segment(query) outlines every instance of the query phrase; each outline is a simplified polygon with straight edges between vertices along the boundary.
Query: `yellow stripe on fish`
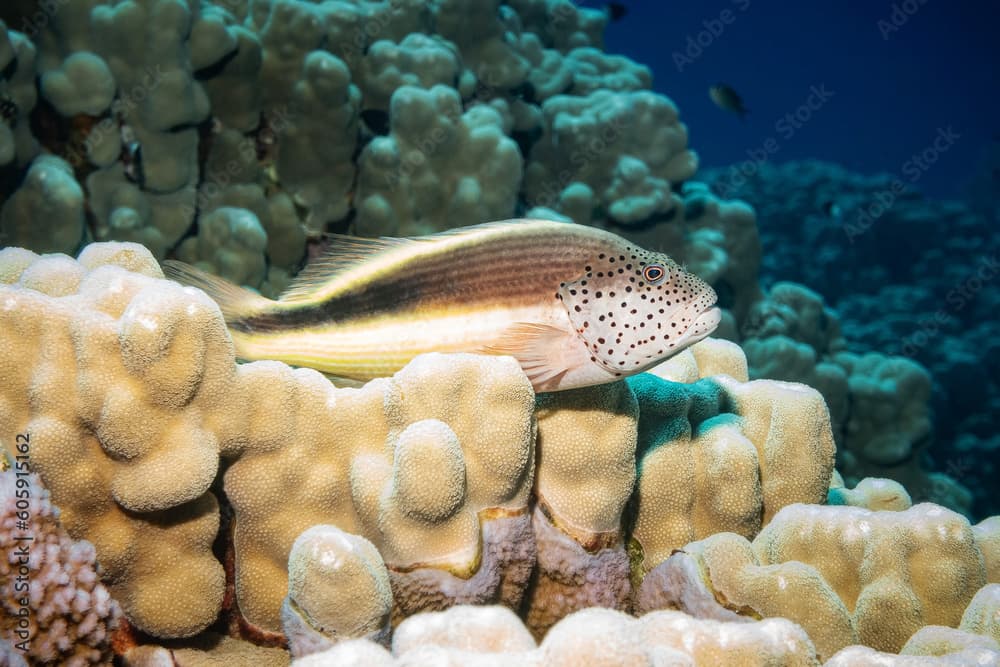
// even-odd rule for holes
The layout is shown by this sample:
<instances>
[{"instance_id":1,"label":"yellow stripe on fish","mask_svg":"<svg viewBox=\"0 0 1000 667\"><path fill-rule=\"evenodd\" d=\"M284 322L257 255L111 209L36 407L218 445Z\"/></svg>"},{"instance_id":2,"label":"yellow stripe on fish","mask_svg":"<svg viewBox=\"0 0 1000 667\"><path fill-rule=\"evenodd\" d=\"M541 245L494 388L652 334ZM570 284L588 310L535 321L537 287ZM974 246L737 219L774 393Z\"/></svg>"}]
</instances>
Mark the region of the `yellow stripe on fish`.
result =
<instances>
[{"instance_id":1,"label":"yellow stripe on fish","mask_svg":"<svg viewBox=\"0 0 1000 667\"><path fill-rule=\"evenodd\" d=\"M231 332L237 353L243 360L274 359L358 381L391 375L420 353L435 351L511 355L517 359L537 391L553 391L609 382L645 370L713 332L721 319L713 288L662 253L647 251L610 232L577 224L537 220L512 220L485 224L412 239L363 239L336 235L332 251L308 265L279 300L271 300L177 261L164 262L166 276L204 290L218 303Z\"/></svg>"}]
</instances>

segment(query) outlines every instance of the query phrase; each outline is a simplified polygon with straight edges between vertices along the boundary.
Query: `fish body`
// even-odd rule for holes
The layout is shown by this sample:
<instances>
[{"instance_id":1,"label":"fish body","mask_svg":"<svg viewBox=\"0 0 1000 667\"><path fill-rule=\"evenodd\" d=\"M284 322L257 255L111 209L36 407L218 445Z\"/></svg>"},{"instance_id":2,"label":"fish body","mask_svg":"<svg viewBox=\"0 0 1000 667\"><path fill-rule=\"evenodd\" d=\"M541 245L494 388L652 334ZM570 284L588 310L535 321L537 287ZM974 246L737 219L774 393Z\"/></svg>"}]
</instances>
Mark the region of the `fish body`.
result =
<instances>
[{"instance_id":1,"label":"fish body","mask_svg":"<svg viewBox=\"0 0 1000 667\"><path fill-rule=\"evenodd\" d=\"M515 356L537 391L553 391L610 382L647 369L713 332L721 317L712 288L663 254L644 250L617 235L591 227L554 221L514 220L465 228L414 239L363 239L338 236L338 246L328 255L310 263L280 300L270 300L178 262L165 262L166 275L204 290L220 304L238 355L245 359L274 359L358 381L391 375L419 354L429 352L464 352Z\"/></svg>"},{"instance_id":2,"label":"fish body","mask_svg":"<svg viewBox=\"0 0 1000 667\"><path fill-rule=\"evenodd\" d=\"M628 12L628 8L626 4L621 2L608 2L605 6L605 11L610 21L615 22L624 18Z\"/></svg>"},{"instance_id":3,"label":"fish body","mask_svg":"<svg viewBox=\"0 0 1000 667\"><path fill-rule=\"evenodd\" d=\"M724 83L719 83L709 88L709 95L712 100L719 108L737 114L742 120L748 112L739 94L730 86Z\"/></svg>"}]
</instances>

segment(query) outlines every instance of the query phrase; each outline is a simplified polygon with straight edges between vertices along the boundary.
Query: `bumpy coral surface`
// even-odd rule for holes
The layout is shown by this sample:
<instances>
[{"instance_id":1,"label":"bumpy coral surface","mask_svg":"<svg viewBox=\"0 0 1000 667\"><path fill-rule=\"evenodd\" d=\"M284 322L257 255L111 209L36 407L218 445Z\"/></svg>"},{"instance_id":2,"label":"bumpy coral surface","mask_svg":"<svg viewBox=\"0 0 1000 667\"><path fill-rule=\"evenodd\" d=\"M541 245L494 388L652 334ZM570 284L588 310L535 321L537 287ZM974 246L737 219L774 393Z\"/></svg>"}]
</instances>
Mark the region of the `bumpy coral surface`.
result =
<instances>
[{"instance_id":1,"label":"bumpy coral surface","mask_svg":"<svg viewBox=\"0 0 1000 667\"><path fill-rule=\"evenodd\" d=\"M224 453L240 457L225 473L226 493L235 511L236 585L241 610L252 623L275 630L281 627L276 613L284 596L288 554L297 535L312 525L326 522L366 537L375 544L391 571L397 607L413 612L425 605L446 604L443 588L478 601L494 600L506 575L521 580L520 591L533 559L533 543L523 543L528 553L495 554L528 520L525 510L533 471L533 392L513 359L431 355L415 361L394 378L372 382L361 389L334 390L320 374L265 362L256 368L251 382L241 389L251 409ZM284 399L278 404L255 401L253 393L264 389Z\"/></svg>"},{"instance_id":2,"label":"bumpy coral surface","mask_svg":"<svg viewBox=\"0 0 1000 667\"><path fill-rule=\"evenodd\" d=\"M639 399L637 509L631 539L641 552L642 571L649 571L689 541L702 538L721 531L733 531L750 538L785 505L798 502L820 502L826 495L832 470L834 448L827 411L820 395L806 386L772 381L741 383L723 374L688 385L667 382L649 375L641 375L628 382Z\"/></svg>"},{"instance_id":3,"label":"bumpy coral surface","mask_svg":"<svg viewBox=\"0 0 1000 667\"><path fill-rule=\"evenodd\" d=\"M921 456L931 439L931 377L925 368L908 358L872 352L861 355L846 351L847 343L841 334L839 317L827 307L819 294L795 283L779 282L770 289L764 298L754 303L740 327L752 377L765 377L803 382L818 389L823 395L830 409L835 437L839 445L838 463L848 482L854 485L867 476L891 478L903 484L916 500L930 500L968 514L972 499L968 490L947 474L927 470Z\"/></svg>"},{"instance_id":4,"label":"bumpy coral surface","mask_svg":"<svg viewBox=\"0 0 1000 667\"><path fill-rule=\"evenodd\" d=\"M346 638L368 637L375 641L385 641L388 635L392 598L389 576L381 557L373 545L363 538L343 531L334 526L318 525L308 529L296 539L289 556L288 595L282 606L282 624L292 655L301 656L320 651Z\"/></svg>"},{"instance_id":5,"label":"bumpy coral surface","mask_svg":"<svg viewBox=\"0 0 1000 667\"><path fill-rule=\"evenodd\" d=\"M469 223L513 217L521 178L521 159L516 143L504 134L503 116L488 105L475 106L463 112L461 97L453 88L438 85L428 90L406 85L393 93L390 105L390 132L388 136L375 138L364 150L359 158L357 231L364 236L412 236Z\"/></svg>"},{"instance_id":6,"label":"bumpy coral surface","mask_svg":"<svg viewBox=\"0 0 1000 667\"><path fill-rule=\"evenodd\" d=\"M59 524L59 509L51 504L49 491L42 486L36 474L30 473L32 442L23 435L15 441L12 469L0 473L0 551L4 556L0 561L0 602L3 612L0 622L0 636L9 646L0 646L0 661L26 659L33 665L69 665L108 664L111 658L111 635L120 615L119 607L99 580L94 548L89 542L73 540Z\"/></svg>"},{"instance_id":7,"label":"bumpy coral surface","mask_svg":"<svg viewBox=\"0 0 1000 667\"><path fill-rule=\"evenodd\" d=\"M6 384L2 414L4 432L26 432L38 439L33 462L65 507L63 522L72 533L91 538L130 620L145 631L165 637L189 635L208 625L218 613L223 591L222 569L209 548L218 528L218 503L208 489L216 474L220 454L242 457L226 472L226 494L235 509L237 600L250 622L279 630L278 610L285 595L287 557L295 537L308 526L333 520L371 535L389 563L404 569L429 565L468 574L482 559L498 567L481 546L480 521L523 522L533 466L533 392L514 360L469 357L457 363L428 357L397 380L372 383L364 390L335 390L320 374L265 362L236 368L220 313L204 295L157 279L159 270L149 253L137 245L90 245L78 263L61 255L36 259L6 250L4 297L4 370L13 377L15 367L35 369ZM70 401L28 387L68 385L74 376L82 392ZM500 585L501 571L482 568L487 597ZM442 365L452 377L449 392L428 392L429 380L441 381ZM432 590L440 584L403 575L397 585ZM283 447L291 436L297 448ZM359 422L358 409L370 414Z\"/></svg>"},{"instance_id":8,"label":"bumpy coral surface","mask_svg":"<svg viewBox=\"0 0 1000 667\"><path fill-rule=\"evenodd\" d=\"M614 610L595 608L577 612L557 623L537 646L514 614L504 609L484 607L456 607L446 612L414 615L397 628L390 653L367 642L348 642L292 663L296 667L436 664L482 666L506 664L559 667L584 664L605 667L624 665L702 665L717 664L810 666L819 664L812 643L801 628L784 619L770 619L756 623L724 622L696 619L676 611L659 611L637 619Z\"/></svg>"},{"instance_id":9,"label":"bumpy coral surface","mask_svg":"<svg viewBox=\"0 0 1000 667\"><path fill-rule=\"evenodd\" d=\"M898 652L913 633L928 623L956 627L973 597L988 581L983 552L993 547L979 542L965 517L933 504L921 504L901 512L796 504L781 510L752 542L731 533L721 533L687 545L646 578L640 597L641 609L675 606L701 616L724 618L740 615L754 618L780 616L794 620L807 630L822 657L857 642L879 650Z\"/></svg>"},{"instance_id":10,"label":"bumpy coral surface","mask_svg":"<svg viewBox=\"0 0 1000 667\"><path fill-rule=\"evenodd\" d=\"M514 359L503 357L425 355L392 378L377 380L359 389L336 389L317 372L265 361L237 366L218 309L201 292L162 281L153 257L132 244L94 244L78 260L6 249L0 262L9 341L3 362L12 379L3 398L4 430L31 432L39 441L34 464L65 505L64 523L72 533L90 538L131 623L158 637L187 636L207 626L220 612L224 581L210 547L219 526L218 501L210 488L224 459L223 492L234 513L231 524L235 602L243 623L262 632L280 632L291 550L299 534L316 524L330 524L370 539L389 568L395 622L415 612L464 602L520 604L536 561L540 576L528 605L530 626L539 633L572 611L595 603L625 610L630 603L630 543L640 552L645 572L686 541L738 524L748 537L784 503L821 500L829 484L833 444L821 399L807 388L768 382L747 383L722 375L690 386L653 378L542 397L539 404ZM733 345L709 340L688 352L687 374L730 373L745 377L745 361ZM732 444L714 451L715 462L693 471L650 454L687 451L685 432L725 434ZM694 473L696 494L708 493L717 474L729 480L727 493L714 496L705 511L671 500ZM55 400L28 387L68 385L72 376L83 393ZM729 450L743 452L740 466L722 462ZM539 418L537 487L535 430Z\"/></svg>"},{"instance_id":11,"label":"bumpy coral surface","mask_svg":"<svg viewBox=\"0 0 1000 667\"><path fill-rule=\"evenodd\" d=\"M601 89L585 97L561 95L546 100L542 106L546 130L541 140L533 147L530 160L525 169L526 198L531 205L558 208L559 200L567 188L576 183L586 186L591 193L591 207L603 206L612 220L625 224L641 222L675 209L680 202L670 191L672 182L685 180L693 174L697 164L695 155L687 150L687 129L679 120L677 107L668 99L648 91L617 92Z\"/></svg>"}]
</instances>

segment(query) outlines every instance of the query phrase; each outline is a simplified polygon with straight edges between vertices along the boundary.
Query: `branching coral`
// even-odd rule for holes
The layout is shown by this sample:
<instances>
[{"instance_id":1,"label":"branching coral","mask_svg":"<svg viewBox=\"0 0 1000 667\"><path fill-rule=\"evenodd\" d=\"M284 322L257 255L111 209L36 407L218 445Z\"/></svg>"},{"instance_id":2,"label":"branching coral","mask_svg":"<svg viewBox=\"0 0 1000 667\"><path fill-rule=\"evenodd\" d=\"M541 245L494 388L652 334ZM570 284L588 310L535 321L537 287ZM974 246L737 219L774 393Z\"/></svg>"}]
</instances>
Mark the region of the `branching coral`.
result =
<instances>
[{"instance_id":1,"label":"branching coral","mask_svg":"<svg viewBox=\"0 0 1000 667\"><path fill-rule=\"evenodd\" d=\"M41 485L37 475L29 474L32 445L31 439L22 434L15 448L20 457L12 470L0 472L0 552L5 556L0 562L0 639L9 642L9 647L0 646L0 661L6 661L5 651L10 651L16 665L16 656L26 658L34 665L69 665L108 664L111 656L111 634L120 616L119 607L99 580L93 545L85 541L74 542L59 524L59 510L51 504L49 492Z\"/></svg>"}]
</instances>

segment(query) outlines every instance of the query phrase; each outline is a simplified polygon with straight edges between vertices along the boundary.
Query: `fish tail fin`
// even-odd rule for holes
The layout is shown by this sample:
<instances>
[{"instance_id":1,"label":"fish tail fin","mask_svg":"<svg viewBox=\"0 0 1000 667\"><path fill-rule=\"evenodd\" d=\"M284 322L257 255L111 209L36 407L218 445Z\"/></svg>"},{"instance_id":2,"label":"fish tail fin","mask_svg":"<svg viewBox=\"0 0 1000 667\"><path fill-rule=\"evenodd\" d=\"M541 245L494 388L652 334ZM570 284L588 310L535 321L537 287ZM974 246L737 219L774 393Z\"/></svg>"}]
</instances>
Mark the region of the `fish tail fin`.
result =
<instances>
[{"instance_id":1,"label":"fish tail fin","mask_svg":"<svg viewBox=\"0 0 1000 667\"><path fill-rule=\"evenodd\" d=\"M275 305L274 301L188 264L174 260L167 260L161 263L164 275L169 279L184 285L201 289L218 305L227 323L231 323L251 316Z\"/></svg>"}]
</instances>

